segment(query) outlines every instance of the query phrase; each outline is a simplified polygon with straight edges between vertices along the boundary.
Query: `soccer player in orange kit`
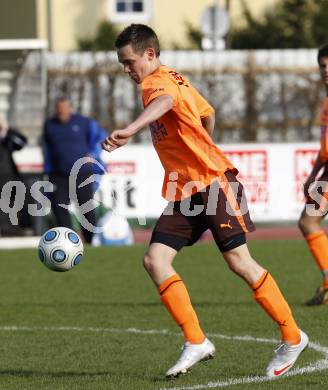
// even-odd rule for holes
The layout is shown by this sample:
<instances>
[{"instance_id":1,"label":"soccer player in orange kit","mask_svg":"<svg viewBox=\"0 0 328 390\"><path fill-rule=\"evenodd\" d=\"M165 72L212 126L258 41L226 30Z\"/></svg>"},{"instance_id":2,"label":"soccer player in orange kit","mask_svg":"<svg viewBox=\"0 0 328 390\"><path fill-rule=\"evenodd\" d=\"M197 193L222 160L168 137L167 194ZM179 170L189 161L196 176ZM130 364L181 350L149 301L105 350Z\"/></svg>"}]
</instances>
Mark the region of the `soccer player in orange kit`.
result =
<instances>
[{"instance_id":1,"label":"soccer player in orange kit","mask_svg":"<svg viewBox=\"0 0 328 390\"><path fill-rule=\"evenodd\" d=\"M267 369L267 375L271 377L281 376L289 370L308 343L308 336L298 328L288 305L271 275L252 258L248 250L245 233L255 229L248 212L241 185L236 178L237 170L214 143L211 137L214 127L214 110L189 82L187 79L174 70L162 65L159 58L160 50L158 39L154 31L146 25L132 24L123 30L117 38L116 45L119 61L132 80L141 85L144 111L124 129L113 131L103 144L104 150L111 152L127 143L130 138L141 129L149 124L153 143L165 171L162 195L170 202L158 220L153 232L149 247L144 257L144 266L155 284L162 302L184 334L185 342L179 359L166 373L166 377L175 377L186 372L198 362L212 358L215 354L215 348L211 341L207 339L200 325L185 285L173 267L173 261L179 250L196 242L205 230L210 229L218 247L231 270L244 279L253 291L254 297L257 302L280 327L282 341Z\"/></svg>"},{"instance_id":2,"label":"soccer player in orange kit","mask_svg":"<svg viewBox=\"0 0 328 390\"><path fill-rule=\"evenodd\" d=\"M322 81L326 89L326 96L322 105L320 118L321 130L321 147L312 170L307 180L304 185L304 192L306 199L306 204L301 215L299 222L299 226L307 242L308 246L318 265L323 275L323 282L312 298L306 302L310 306L324 304L328 304L328 239L326 234L321 227L320 224L327 214L328 187L328 44L319 49L318 54L318 59L319 69ZM311 189L312 185L316 182L316 178L322 167L323 169L321 176L317 179L316 188Z\"/></svg>"}]
</instances>

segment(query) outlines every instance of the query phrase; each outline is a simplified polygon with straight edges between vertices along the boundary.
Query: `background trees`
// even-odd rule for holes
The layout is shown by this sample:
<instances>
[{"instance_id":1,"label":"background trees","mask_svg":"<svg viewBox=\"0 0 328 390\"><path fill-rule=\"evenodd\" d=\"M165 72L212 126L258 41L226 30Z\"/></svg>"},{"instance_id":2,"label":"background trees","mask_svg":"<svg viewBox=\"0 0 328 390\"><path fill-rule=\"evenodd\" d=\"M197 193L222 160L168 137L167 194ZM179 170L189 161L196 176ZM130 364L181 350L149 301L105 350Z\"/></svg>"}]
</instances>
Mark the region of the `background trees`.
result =
<instances>
[{"instance_id":1,"label":"background trees","mask_svg":"<svg viewBox=\"0 0 328 390\"><path fill-rule=\"evenodd\" d=\"M244 9L243 14L246 22L245 26L233 29L230 34L231 49L274 49L278 48L282 49L291 48L315 48L323 44L328 41L327 23L328 17L328 2L325 0L282 0L278 5L268 8L264 14L262 19L255 19L247 7L245 1L243 4Z\"/></svg>"}]
</instances>

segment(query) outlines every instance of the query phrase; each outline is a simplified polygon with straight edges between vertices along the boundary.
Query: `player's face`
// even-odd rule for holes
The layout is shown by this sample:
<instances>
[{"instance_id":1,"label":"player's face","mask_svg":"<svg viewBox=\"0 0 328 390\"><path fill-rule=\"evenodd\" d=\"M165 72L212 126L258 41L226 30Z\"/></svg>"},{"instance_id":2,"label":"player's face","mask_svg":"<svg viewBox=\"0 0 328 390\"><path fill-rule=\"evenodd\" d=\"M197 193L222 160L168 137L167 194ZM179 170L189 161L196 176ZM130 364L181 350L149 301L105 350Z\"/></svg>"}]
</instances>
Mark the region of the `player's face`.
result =
<instances>
[{"instance_id":1,"label":"player's face","mask_svg":"<svg viewBox=\"0 0 328 390\"><path fill-rule=\"evenodd\" d=\"M72 110L69 102L67 101L58 101L56 105L56 117L62 122L66 122L70 120L72 114Z\"/></svg>"},{"instance_id":2,"label":"player's face","mask_svg":"<svg viewBox=\"0 0 328 390\"><path fill-rule=\"evenodd\" d=\"M319 66L321 78L326 87L328 87L328 57L321 57L319 61Z\"/></svg>"},{"instance_id":3,"label":"player's face","mask_svg":"<svg viewBox=\"0 0 328 390\"><path fill-rule=\"evenodd\" d=\"M118 58L119 62L123 65L124 72L128 74L132 80L139 84L143 81L143 79L151 73L151 60L153 60L152 49L147 50L142 54L136 53L132 48L130 44L121 48L117 50Z\"/></svg>"}]
</instances>

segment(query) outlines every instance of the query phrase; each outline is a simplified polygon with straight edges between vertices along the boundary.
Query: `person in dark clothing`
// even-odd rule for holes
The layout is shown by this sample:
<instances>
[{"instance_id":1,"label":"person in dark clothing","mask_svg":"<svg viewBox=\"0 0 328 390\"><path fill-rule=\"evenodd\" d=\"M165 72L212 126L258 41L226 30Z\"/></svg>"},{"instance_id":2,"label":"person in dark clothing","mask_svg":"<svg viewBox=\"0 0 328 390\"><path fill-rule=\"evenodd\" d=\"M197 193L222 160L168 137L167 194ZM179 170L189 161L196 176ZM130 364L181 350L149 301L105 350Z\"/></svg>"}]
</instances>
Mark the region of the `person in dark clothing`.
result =
<instances>
[{"instance_id":1,"label":"person in dark clothing","mask_svg":"<svg viewBox=\"0 0 328 390\"><path fill-rule=\"evenodd\" d=\"M54 190L51 197L52 209L58 226L72 228L72 224L68 208L61 205L69 205L71 201L69 183L72 168L79 158L85 158L84 163L78 171L75 184L76 195L79 207L93 198L95 190L95 184L92 180L89 184L81 186L91 175L104 173L104 170L94 163L94 159L100 163L101 142L106 138L107 132L94 120L73 112L69 100L65 98L61 98L56 101L54 117L47 119L44 125L44 171L49 175L49 180L54 186ZM83 213L89 225L96 226L96 218L95 209ZM92 231L82 224L81 228L85 242L91 243L92 237Z\"/></svg>"},{"instance_id":2,"label":"person in dark clothing","mask_svg":"<svg viewBox=\"0 0 328 390\"><path fill-rule=\"evenodd\" d=\"M0 186L1 202L11 205L16 197L16 190L14 186L7 200L5 192L1 193L3 188L9 181L16 181L21 179L16 165L13 158L13 152L21 149L26 145L27 141L26 137L24 136L16 130L7 126L4 121L0 121ZM19 234L19 226L12 224L8 215L0 206L0 235ZM19 225L22 225L23 214L25 210L21 210L18 214Z\"/></svg>"}]
</instances>

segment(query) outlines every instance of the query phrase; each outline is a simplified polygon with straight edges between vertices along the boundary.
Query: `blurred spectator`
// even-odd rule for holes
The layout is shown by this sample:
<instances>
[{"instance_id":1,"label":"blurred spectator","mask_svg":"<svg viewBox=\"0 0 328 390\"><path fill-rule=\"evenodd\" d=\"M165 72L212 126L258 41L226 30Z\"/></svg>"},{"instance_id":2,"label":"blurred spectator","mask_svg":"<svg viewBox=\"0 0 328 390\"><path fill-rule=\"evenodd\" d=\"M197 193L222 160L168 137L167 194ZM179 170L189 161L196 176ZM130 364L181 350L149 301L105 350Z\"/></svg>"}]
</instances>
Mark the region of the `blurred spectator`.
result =
<instances>
[{"instance_id":1,"label":"blurred spectator","mask_svg":"<svg viewBox=\"0 0 328 390\"><path fill-rule=\"evenodd\" d=\"M27 141L26 137L21 134L16 130L9 127L4 120L0 120L0 184L1 202L11 205L13 203L16 196L16 189L14 186L8 198L2 191L3 188L7 182L20 180L20 176L13 158L13 152L21 149L26 145ZM21 227L26 225L25 210L21 210L18 214L18 219L19 225L12 225L8 214L2 211L0 206L0 234L3 235L21 234Z\"/></svg>"},{"instance_id":2,"label":"blurred spectator","mask_svg":"<svg viewBox=\"0 0 328 390\"><path fill-rule=\"evenodd\" d=\"M66 208L61 206L61 204L70 205L69 185L69 181L71 170L75 162L81 158L89 157L94 159L101 163L100 154L102 149L100 143L107 137L107 132L99 126L97 122L78 113L73 113L70 101L66 98L60 98L56 100L55 109L55 113L54 117L47 119L44 125L44 153L45 163L44 168L49 177L49 181L53 183L54 187L54 191L51 197L52 208L56 221L56 225L65 227L72 228L72 222L69 212ZM96 188L93 180L88 184L80 187L80 184L86 181L93 173L102 174L105 172L98 165L86 159L85 162L78 171L75 188L79 206L80 206L92 199ZM96 215L95 210L90 210L83 215L92 226L96 226ZM92 232L84 226L81 226L83 237L86 243L91 243L92 237Z\"/></svg>"}]
</instances>

